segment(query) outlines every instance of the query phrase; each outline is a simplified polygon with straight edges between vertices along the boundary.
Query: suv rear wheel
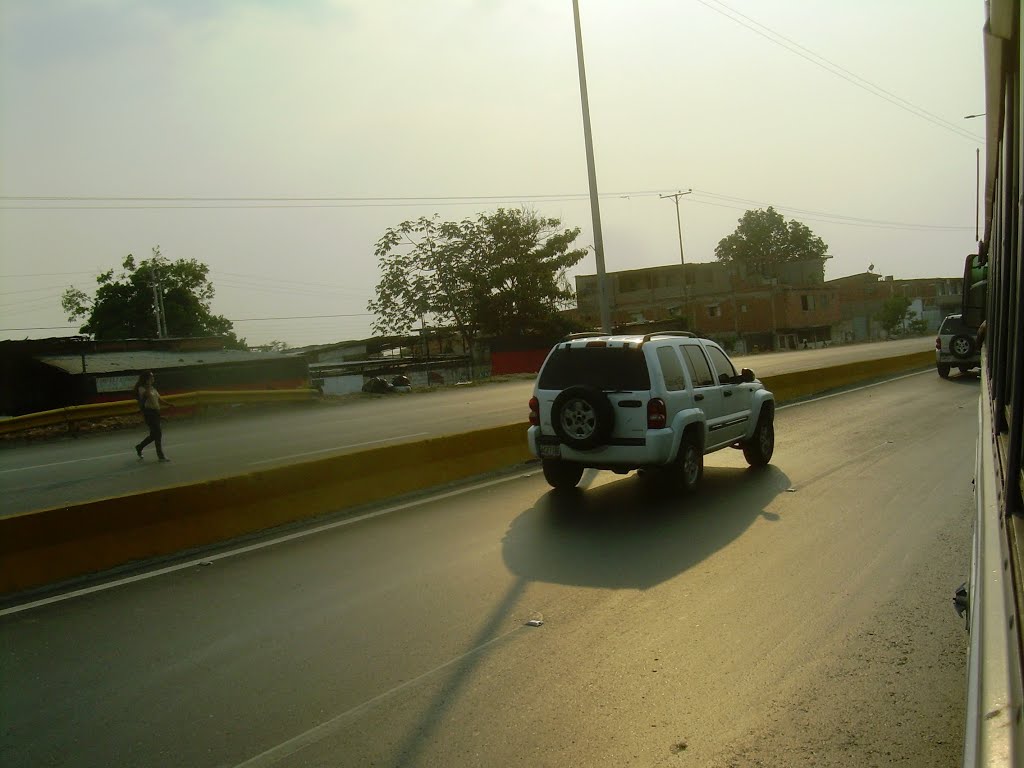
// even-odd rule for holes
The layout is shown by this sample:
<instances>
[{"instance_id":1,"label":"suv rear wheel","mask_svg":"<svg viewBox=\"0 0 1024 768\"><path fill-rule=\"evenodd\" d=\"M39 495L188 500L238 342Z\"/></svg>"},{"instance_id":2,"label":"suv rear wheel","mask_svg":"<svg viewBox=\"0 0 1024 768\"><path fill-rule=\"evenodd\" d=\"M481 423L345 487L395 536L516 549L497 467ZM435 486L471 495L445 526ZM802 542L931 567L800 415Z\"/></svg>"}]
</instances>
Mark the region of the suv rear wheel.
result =
<instances>
[{"instance_id":1,"label":"suv rear wheel","mask_svg":"<svg viewBox=\"0 0 1024 768\"><path fill-rule=\"evenodd\" d=\"M579 482L583 473L583 466L555 459L542 459L542 465L543 473L546 480L554 489L563 490L574 488Z\"/></svg>"},{"instance_id":2,"label":"suv rear wheel","mask_svg":"<svg viewBox=\"0 0 1024 768\"><path fill-rule=\"evenodd\" d=\"M676 461L677 480L680 490L686 493L693 493L699 484L703 473L703 450L695 434L691 431L683 435Z\"/></svg>"},{"instance_id":3,"label":"suv rear wheel","mask_svg":"<svg viewBox=\"0 0 1024 768\"><path fill-rule=\"evenodd\" d=\"M942 378L948 378L951 368L951 364L941 363L936 364L938 375Z\"/></svg>"}]
</instances>

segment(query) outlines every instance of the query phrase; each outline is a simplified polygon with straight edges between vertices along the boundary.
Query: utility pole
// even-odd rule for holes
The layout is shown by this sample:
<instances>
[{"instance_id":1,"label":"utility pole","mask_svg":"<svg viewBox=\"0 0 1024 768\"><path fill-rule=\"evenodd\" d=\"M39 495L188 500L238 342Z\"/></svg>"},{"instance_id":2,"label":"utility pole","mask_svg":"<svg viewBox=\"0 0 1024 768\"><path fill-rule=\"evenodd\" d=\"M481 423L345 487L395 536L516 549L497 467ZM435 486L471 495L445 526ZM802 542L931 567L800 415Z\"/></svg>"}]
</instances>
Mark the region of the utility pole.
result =
<instances>
[{"instance_id":1,"label":"utility pole","mask_svg":"<svg viewBox=\"0 0 1024 768\"><path fill-rule=\"evenodd\" d=\"M611 334L611 323L606 284L606 278L603 243L594 158L584 60L578 0L573 0L574 19L579 77L589 184L598 284L598 297L602 330L606 334Z\"/></svg>"},{"instance_id":2,"label":"utility pole","mask_svg":"<svg viewBox=\"0 0 1024 768\"><path fill-rule=\"evenodd\" d=\"M153 301L156 325L156 332L158 340L163 338L163 325L161 313L161 305L155 269L151 262L151 285L153 292Z\"/></svg>"},{"instance_id":3,"label":"utility pole","mask_svg":"<svg viewBox=\"0 0 1024 768\"><path fill-rule=\"evenodd\" d=\"M153 257L153 261L151 265L151 273L154 284L154 290L155 300L157 307L158 329L158 338L165 338L169 337L166 318L166 312L164 304L162 286L157 268L160 266L160 253L159 246L152 248Z\"/></svg>"},{"instance_id":4,"label":"utility pole","mask_svg":"<svg viewBox=\"0 0 1024 768\"><path fill-rule=\"evenodd\" d=\"M692 193L692 189L689 189L685 192L679 191L673 194L667 194L659 195L660 199L674 198L677 220L677 227L682 274L683 296L683 311L684 317L687 317L689 310L689 303L688 288L686 278L685 262L679 205L679 197ZM691 330L696 330L696 318L694 315Z\"/></svg>"},{"instance_id":5,"label":"utility pole","mask_svg":"<svg viewBox=\"0 0 1024 768\"><path fill-rule=\"evenodd\" d=\"M979 242L980 234L979 230L980 200L980 148L976 148L976 204L975 208L976 218L976 243Z\"/></svg>"}]
</instances>

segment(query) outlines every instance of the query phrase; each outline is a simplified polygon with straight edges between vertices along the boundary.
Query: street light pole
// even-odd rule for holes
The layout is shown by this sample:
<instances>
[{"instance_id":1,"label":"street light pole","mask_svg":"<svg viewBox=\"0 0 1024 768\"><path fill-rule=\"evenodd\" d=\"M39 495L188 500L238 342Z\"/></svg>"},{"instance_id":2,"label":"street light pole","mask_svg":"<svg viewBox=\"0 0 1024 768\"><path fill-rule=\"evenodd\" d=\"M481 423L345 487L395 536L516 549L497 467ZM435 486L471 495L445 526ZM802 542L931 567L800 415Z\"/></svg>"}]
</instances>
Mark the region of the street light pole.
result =
<instances>
[{"instance_id":1,"label":"street light pole","mask_svg":"<svg viewBox=\"0 0 1024 768\"><path fill-rule=\"evenodd\" d=\"M979 242L980 234L980 148L976 148L976 204L975 208L976 218L976 242ZM964 120L981 117L985 117L988 113L979 113L964 116Z\"/></svg>"},{"instance_id":2,"label":"street light pole","mask_svg":"<svg viewBox=\"0 0 1024 768\"><path fill-rule=\"evenodd\" d=\"M692 193L692 189L689 189L685 192L679 191L673 194L667 194L659 195L660 199L674 198L677 218L677 225L682 273L683 293L683 313L685 318L687 316L689 303L688 290L686 278L685 263L679 206L679 197ZM697 325L694 318L693 326Z\"/></svg>"},{"instance_id":3,"label":"street light pole","mask_svg":"<svg viewBox=\"0 0 1024 768\"><path fill-rule=\"evenodd\" d=\"M603 243L594 158L584 60L578 0L573 0L573 6L579 77L589 184L596 262L597 266L598 296L602 331L606 334L611 334L611 324L606 285L606 278Z\"/></svg>"}]
</instances>

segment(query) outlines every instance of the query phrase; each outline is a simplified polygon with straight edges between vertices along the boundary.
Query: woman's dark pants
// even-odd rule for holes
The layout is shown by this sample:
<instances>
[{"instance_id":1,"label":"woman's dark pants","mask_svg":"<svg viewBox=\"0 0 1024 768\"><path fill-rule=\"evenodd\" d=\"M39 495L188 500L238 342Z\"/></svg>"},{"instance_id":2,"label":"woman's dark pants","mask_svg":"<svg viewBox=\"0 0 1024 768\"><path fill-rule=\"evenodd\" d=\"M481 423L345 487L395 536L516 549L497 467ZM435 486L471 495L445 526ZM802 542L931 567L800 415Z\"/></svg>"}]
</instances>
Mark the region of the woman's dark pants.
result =
<instances>
[{"instance_id":1,"label":"woman's dark pants","mask_svg":"<svg viewBox=\"0 0 1024 768\"><path fill-rule=\"evenodd\" d=\"M164 458L162 447L162 438L161 419L159 411L151 409L144 409L143 414L146 424L149 429L149 434L137 447L137 451L141 454L142 449L150 443L155 443L157 455L160 459Z\"/></svg>"}]
</instances>

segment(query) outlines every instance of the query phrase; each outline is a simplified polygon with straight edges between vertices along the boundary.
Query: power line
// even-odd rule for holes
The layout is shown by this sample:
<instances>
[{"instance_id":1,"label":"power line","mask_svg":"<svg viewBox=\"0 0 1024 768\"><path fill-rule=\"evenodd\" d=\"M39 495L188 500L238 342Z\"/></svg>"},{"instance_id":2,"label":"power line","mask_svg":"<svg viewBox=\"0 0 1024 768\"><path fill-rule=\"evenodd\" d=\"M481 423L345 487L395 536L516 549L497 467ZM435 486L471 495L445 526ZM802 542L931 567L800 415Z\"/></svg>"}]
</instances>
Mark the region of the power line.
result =
<instances>
[{"instance_id":1,"label":"power line","mask_svg":"<svg viewBox=\"0 0 1024 768\"><path fill-rule=\"evenodd\" d=\"M557 194L467 196L346 197L254 197L240 198L218 197L150 197L58 196L0 196L0 200L79 200L110 201L112 205L91 207L81 206L42 206L46 210L87 210L115 208L122 210L161 208L171 209L180 208L255 208L362 207L363 203L352 201L366 201L365 206L396 205L445 204L449 205L470 204L474 202L533 202L586 201L589 193L562 193ZM835 219L844 219L848 224L885 229L898 228L916 230L959 230L965 227L895 222L857 217L772 204L776 208ZM155 206L121 205L123 201L165 200L205 202L242 201L242 205L199 205L193 206L177 205ZM601 193L600 197L606 199L624 199L659 196L666 193L674 193L676 189ZM768 205L768 203L696 190L699 194L758 205ZM257 201L289 201L289 204L256 205ZM29 210L28 206L1 210ZM410 201L405 203L376 202L375 201ZM247 277L236 273L220 272L240 277ZM71 274L99 274L95 273L66 273ZM301 281L277 281L301 283ZM327 201L313 203L309 201ZM692 200L709 204L705 201Z\"/></svg>"},{"instance_id":2,"label":"power line","mask_svg":"<svg viewBox=\"0 0 1024 768\"><path fill-rule=\"evenodd\" d=\"M260 321L293 320L328 318L368 317L373 316L373 313L353 313L349 314L331 314L302 316L280 317L247 318L234 320L229 321L233 323Z\"/></svg>"},{"instance_id":3,"label":"power line","mask_svg":"<svg viewBox=\"0 0 1024 768\"><path fill-rule=\"evenodd\" d=\"M46 276L79 275L87 274L88 275L97 275L101 273L98 271L74 271L72 272L56 272L34 273L10 274L6 274L0 275L0 278L6 279L11 278L20 278Z\"/></svg>"},{"instance_id":4,"label":"power line","mask_svg":"<svg viewBox=\"0 0 1024 768\"><path fill-rule=\"evenodd\" d=\"M59 326L55 327L38 327L16 328L0 328L0 332L23 331L46 330L64 330L77 328L79 326Z\"/></svg>"},{"instance_id":5,"label":"power line","mask_svg":"<svg viewBox=\"0 0 1024 768\"><path fill-rule=\"evenodd\" d=\"M721 200L741 203L744 205L729 205L693 199L697 203L742 209L749 205L770 206L781 211L787 211L827 218L816 220L862 227L886 229L905 229L919 231L955 231L968 230L973 227L966 225L940 225L900 222L848 216L841 214L813 210L724 195L702 190L693 190L696 195L709 197Z\"/></svg>"},{"instance_id":6,"label":"power line","mask_svg":"<svg viewBox=\"0 0 1024 768\"><path fill-rule=\"evenodd\" d=\"M882 88L764 25L736 10L720 0L696 0L700 4L740 25L836 76L898 107L932 123L941 128L976 143L983 143L984 139L928 111L905 99ZM711 2L723 7L715 7ZM750 22L749 24L737 16Z\"/></svg>"},{"instance_id":7,"label":"power line","mask_svg":"<svg viewBox=\"0 0 1024 768\"><path fill-rule=\"evenodd\" d=\"M364 317L373 316L372 313L356 313L352 314L335 314L303 316L252 318L246 318L228 321L232 323L259 321L296 320L328 318ZM77 328L77 326L58 326L54 327L9 328L0 328L0 332L44 330L64 330Z\"/></svg>"}]
</instances>

